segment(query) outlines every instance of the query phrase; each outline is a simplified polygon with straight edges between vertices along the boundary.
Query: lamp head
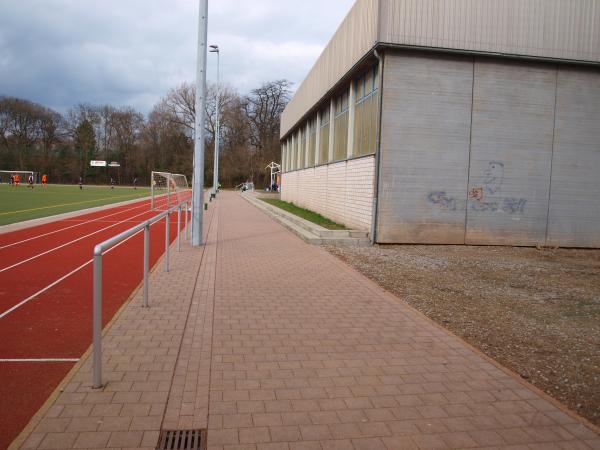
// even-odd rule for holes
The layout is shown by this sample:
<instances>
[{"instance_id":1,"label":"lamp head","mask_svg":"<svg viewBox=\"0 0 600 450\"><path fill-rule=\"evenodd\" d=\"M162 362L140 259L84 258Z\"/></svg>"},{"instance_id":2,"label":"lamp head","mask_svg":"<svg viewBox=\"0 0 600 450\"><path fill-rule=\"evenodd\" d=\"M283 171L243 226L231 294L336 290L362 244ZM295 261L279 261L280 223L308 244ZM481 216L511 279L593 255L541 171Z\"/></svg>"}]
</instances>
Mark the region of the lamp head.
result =
<instances>
[{"instance_id":1,"label":"lamp head","mask_svg":"<svg viewBox=\"0 0 600 450\"><path fill-rule=\"evenodd\" d=\"M219 49L218 45L210 45L209 48L210 48L209 52L214 52L219 53Z\"/></svg>"}]
</instances>

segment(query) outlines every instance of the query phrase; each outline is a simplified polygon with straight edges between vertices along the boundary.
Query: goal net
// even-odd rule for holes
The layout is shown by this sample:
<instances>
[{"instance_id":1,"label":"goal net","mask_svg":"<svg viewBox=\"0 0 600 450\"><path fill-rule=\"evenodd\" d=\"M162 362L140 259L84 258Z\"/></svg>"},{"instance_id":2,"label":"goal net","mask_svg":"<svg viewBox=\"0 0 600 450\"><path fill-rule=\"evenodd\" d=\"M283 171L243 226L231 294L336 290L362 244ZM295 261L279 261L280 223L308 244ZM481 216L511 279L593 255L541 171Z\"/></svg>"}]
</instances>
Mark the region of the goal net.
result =
<instances>
[{"instance_id":1,"label":"goal net","mask_svg":"<svg viewBox=\"0 0 600 450\"><path fill-rule=\"evenodd\" d=\"M11 175L13 178L16 174L19 178L19 184L28 184L30 175L31 177L32 175L34 184L39 182L38 176L38 172L33 171L7 170L0 170L0 178L1 178L0 182L4 184L4 183L8 184L11 183Z\"/></svg>"},{"instance_id":2,"label":"goal net","mask_svg":"<svg viewBox=\"0 0 600 450\"><path fill-rule=\"evenodd\" d=\"M186 176L182 174L174 174L166 172L157 172L153 171L151 174L151 208L161 210L174 206L190 197L190 192Z\"/></svg>"}]
</instances>

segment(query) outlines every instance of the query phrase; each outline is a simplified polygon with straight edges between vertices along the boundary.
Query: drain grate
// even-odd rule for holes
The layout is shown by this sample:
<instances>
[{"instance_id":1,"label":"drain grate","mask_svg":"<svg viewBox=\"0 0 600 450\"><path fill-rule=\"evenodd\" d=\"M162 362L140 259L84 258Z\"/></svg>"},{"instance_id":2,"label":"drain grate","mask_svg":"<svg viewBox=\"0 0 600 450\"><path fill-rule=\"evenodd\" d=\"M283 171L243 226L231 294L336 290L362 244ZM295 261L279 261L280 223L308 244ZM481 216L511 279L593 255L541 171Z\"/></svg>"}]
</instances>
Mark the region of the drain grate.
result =
<instances>
[{"instance_id":1,"label":"drain grate","mask_svg":"<svg viewBox=\"0 0 600 450\"><path fill-rule=\"evenodd\" d=\"M206 429L198 429L196 430L163 430L160 434L158 443L156 450L206 450Z\"/></svg>"}]
</instances>

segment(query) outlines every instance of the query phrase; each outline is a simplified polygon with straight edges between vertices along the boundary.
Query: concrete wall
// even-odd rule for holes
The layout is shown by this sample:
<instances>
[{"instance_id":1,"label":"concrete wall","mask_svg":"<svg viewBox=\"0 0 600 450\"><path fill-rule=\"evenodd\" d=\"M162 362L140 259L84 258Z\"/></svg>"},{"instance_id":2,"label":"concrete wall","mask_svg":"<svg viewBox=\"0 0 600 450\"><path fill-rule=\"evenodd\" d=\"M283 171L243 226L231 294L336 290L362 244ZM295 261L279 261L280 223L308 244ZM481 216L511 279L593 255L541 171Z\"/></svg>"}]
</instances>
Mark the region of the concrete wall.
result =
<instances>
[{"instance_id":1,"label":"concrete wall","mask_svg":"<svg viewBox=\"0 0 600 450\"><path fill-rule=\"evenodd\" d=\"M383 95L379 204L377 242L432 243L463 243L465 214L467 169L468 165L471 112L472 80L472 59L444 57L434 58L425 58L418 56L390 57L386 54Z\"/></svg>"},{"instance_id":2,"label":"concrete wall","mask_svg":"<svg viewBox=\"0 0 600 450\"><path fill-rule=\"evenodd\" d=\"M534 245L545 243L553 141L556 80L557 66L517 63L494 60L475 60L470 161L466 238L466 244L493 244Z\"/></svg>"},{"instance_id":3,"label":"concrete wall","mask_svg":"<svg viewBox=\"0 0 600 450\"><path fill-rule=\"evenodd\" d=\"M381 147L381 168L377 241L384 243L444 243L581 246L600 247L600 74L600 70L494 59L397 52L386 54L385 61Z\"/></svg>"},{"instance_id":4,"label":"concrete wall","mask_svg":"<svg viewBox=\"0 0 600 450\"><path fill-rule=\"evenodd\" d=\"M374 163L375 159L373 155L365 157L291 172L282 173L281 199L316 212L334 221L353 229L370 231L372 216L372 201L374 193Z\"/></svg>"},{"instance_id":5,"label":"concrete wall","mask_svg":"<svg viewBox=\"0 0 600 450\"><path fill-rule=\"evenodd\" d=\"M600 71L565 68L561 68L558 75L556 106L556 121L552 167L552 173L547 242L551 245L600 248Z\"/></svg>"}]
</instances>

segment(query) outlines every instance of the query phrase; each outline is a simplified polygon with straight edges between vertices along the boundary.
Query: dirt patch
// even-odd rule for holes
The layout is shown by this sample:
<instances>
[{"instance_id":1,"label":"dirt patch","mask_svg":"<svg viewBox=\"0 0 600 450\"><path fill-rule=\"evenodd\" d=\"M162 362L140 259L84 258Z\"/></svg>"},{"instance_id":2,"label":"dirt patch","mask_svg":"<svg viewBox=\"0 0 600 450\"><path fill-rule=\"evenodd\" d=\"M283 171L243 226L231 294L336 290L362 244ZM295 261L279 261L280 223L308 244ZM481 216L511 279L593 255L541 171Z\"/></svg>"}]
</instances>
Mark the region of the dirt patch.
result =
<instances>
[{"instance_id":1,"label":"dirt patch","mask_svg":"<svg viewBox=\"0 0 600 450\"><path fill-rule=\"evenodd\" d=\"M328 250L441 325L450 330L595 424L600 426L600 250L547 249L496 247L394 245L365 248L328 247Z\"/></svg>"}]
</instances>

